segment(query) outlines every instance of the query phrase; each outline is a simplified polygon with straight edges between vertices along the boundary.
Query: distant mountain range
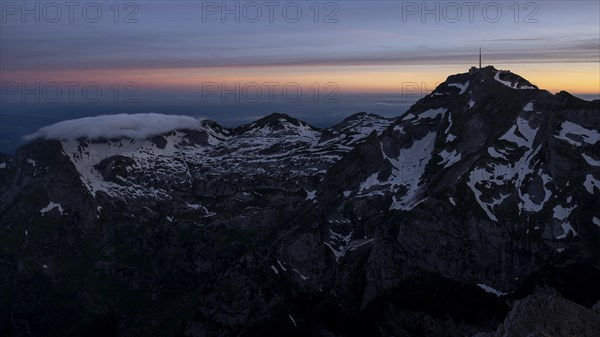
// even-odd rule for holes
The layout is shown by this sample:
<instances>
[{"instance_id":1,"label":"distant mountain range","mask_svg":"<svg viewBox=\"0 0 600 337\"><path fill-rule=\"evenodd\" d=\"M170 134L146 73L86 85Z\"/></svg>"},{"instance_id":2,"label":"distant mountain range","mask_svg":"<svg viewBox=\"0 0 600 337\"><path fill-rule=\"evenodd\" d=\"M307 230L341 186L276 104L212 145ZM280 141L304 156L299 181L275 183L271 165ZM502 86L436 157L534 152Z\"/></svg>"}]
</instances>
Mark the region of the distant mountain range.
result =
<instances>
[{"instance_id":1,"label":"distant mountain range","mask_svg":"<svg viewBox=\"0 0 600 337\"><path fill-rule=\"evenodd\" d=\"M600 101L584 101L564 92L552 95L513 73L488 67L452 76L396 119L365 113L356 114L330 128L320 129L284 114L272 114L253 123L230 129L208 120L174 119L153 114L134 118L102 116L43 128L12 157L2 157L0 167L0 335L12 336L600 336L600 114Z\"/></svg>"}]
</instances>

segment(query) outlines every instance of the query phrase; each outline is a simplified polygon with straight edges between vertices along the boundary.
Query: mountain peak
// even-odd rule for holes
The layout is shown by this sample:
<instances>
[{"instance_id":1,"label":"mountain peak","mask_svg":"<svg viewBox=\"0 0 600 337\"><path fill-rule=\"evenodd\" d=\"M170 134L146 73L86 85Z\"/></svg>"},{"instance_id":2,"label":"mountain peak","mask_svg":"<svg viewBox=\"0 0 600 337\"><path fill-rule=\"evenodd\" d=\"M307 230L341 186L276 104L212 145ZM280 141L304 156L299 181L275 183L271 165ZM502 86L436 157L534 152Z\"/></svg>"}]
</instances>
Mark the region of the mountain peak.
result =
<instances>
[{"instance_id":1,"label":"mountain peak","mask_svg":"<svg viewBox=\"0 0 600 337\"><path fill-rule=\"evenodd\" d=\"M306 131L318 131L319 129L286 114L282 113L272 113L252 123L243 125L238 127L233 131L237 134L254 133L268 134L279 133L303 133Z\"/></svg>"},{"instance_id":2,"label":"mountain peak","mask_svg":"<svg viewBox=\"0 0 600 337\"><path fill-rule=\"evenodd\" d=\"M466 73L455 74L450 76L432 92L431 96L456 95L461 95L472 91L474 87L486 86L486 90L495 90L502 87L500 85L507 87L513 90L538 90L539 88L521 76L508 70L499 70L492 66L488 66L483 68L472 68ZM487 83L491 83L489 86Z\"/></svg>"},{"instance_id":3,"label":"mountain peak","mask_svg":"<svg viewBox=\"0 0 600 337\"><path fill-rule=\"evenodd\" d=\"M342 124L346 122L368 119L384 119L384 117L380 115L373 113L363 112L360 112L353 114L345 118L341 123Z\"/></svg>"},{"instance_id":4,"label":"mountain peak","mask_svg":"<svg viewBox=\"0 0 600 337\"><path fill-rule=\"evenodd\" d=\"M446 108L457 104L464 106L468 110L478 105L484 100L491 97L504 97L505 101L513 95L528 96L542 92L538 87L519 75L507 70L499 70L492 66L488 66L483 68L471 68L469 72L461 73L448 76L446 80L435 88L431 93L420 100L407 111L407 113L419 113L431 109Z\"/></svg>"},{"instance_id":5,"label":"mountain peak","mask_svg":"<svg viewBox=\"0 0 600 337\"><path fill-rule=\"evenodd\" d=\"M298 120L284 113L274 112L258 120L257 122L264 121L273 121L283 119L287 121L296 121Z\"/></svg>"},{"instance_id":6,"label":"mountain peak","mask_svg":"<svg viewBox=\"0 0 600 337\"><path fill-rule=\"evenodd\" d=\"M472 69L469 73L469 79L474 83L481 83L489 80L493 80L505 86L515 90L526 90L539 89L539 88L521 76L509 70L499 70L492 66L490 66L483 68L474 70Z\"/></svg>"}]
</instances>

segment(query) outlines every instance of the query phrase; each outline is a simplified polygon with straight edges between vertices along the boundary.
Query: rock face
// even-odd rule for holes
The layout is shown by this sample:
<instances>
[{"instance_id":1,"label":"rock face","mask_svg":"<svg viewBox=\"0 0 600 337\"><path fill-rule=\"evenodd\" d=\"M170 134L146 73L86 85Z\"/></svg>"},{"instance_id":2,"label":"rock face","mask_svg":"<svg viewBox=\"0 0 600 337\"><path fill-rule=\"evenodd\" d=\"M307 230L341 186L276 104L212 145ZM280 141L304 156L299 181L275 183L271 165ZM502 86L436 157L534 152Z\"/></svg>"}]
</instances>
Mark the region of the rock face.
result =
<instances>
[{"instance_id":1,"label":"rock face","mask_svg":"<svg viewBox=\"0 0 600 337\"><path fill-rule=\"evenodd\" d=\"M516 302L506 319L503 325L501 325L494 336L497 337L504 337L513 336L517 337L538 336L595 336L600 330L600 314L563 298L552 295L548 295L536 294Z\"/></svg>"},{"instance_id":2,"label":"rock face","mask_svg":"<svg viewBox=\"0 0 600 337\"><path fill-rule=\"evenodd\" d=\"M29 336L521 336L537 335L580 336L600 334L597 310L590 309L600 300L600 117L600 101L586 102L563 92L554 95L539 89L517 75L489 67L466 74L454 75L396 120L360 112L331 128L319 129L283 114L275 114L232 130L210 121L142 139L38 139L22 147L14 157L0 159L0 335Z\"/></svg>"}]
</instances>

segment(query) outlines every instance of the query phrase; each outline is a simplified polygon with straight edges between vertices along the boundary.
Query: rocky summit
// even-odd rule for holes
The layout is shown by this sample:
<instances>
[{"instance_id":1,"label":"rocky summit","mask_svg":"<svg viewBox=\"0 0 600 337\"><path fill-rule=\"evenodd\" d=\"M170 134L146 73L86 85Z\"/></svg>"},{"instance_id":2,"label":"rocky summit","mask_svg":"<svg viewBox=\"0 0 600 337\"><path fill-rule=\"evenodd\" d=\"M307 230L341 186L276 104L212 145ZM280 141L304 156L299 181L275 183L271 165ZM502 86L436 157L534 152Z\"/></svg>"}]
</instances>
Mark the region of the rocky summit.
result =
<instances>
[{"instance_id":1,"label":"rocky summit","mask_svg":"<svg viewBox=\"0 0 600 337\"><path fill-rule=\"evenodd\" d=\"M230 129L208 120L180 120L158 133L84 133L81 128L95 128L95 118L69 126L78 132L60 135L66 124L45 127L13 156L0 157L0 335L7 336L430 336L516 337L523 336L600 336L600 100L586 102L565 92L552 94L507 71L487 67L452 76L396 119L365 113L356 114L332 127L320 129L284 114L272 114L253 123ZM119 117L102 116L114 129L119 127Z\"/></svg>"}]
</instances>

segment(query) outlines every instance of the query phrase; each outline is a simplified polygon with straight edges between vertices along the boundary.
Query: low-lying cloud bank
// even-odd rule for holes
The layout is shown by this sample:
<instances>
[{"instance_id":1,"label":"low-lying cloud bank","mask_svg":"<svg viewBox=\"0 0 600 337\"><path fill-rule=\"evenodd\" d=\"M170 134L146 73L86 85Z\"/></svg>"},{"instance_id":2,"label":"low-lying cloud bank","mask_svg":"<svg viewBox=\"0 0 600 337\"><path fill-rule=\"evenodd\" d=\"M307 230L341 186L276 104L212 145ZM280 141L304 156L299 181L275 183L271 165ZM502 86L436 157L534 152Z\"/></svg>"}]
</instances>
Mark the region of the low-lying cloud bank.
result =
<instances>
[{"instance_id":1,"label":"low-lying cloud bank","mask_svg":"<svg viewBox=\"0 0 600 337\"><path fill-rule=\"evenodd\" d=\"M39 138L61 140L73 140L82 138L89 139L97 139L104 138L108 139L117 138L121 138L144 139L155 135L159 135L173 130L182 129L189 129L193 130L201 128L201 119L197 119L192 117L176 115L168 115L153 113L144 113L140 114L125 114L103 115L59 122L55 124L41 128L34 133L23 137L26 140L31 140Z\"/></svg>"}]
</instances>

